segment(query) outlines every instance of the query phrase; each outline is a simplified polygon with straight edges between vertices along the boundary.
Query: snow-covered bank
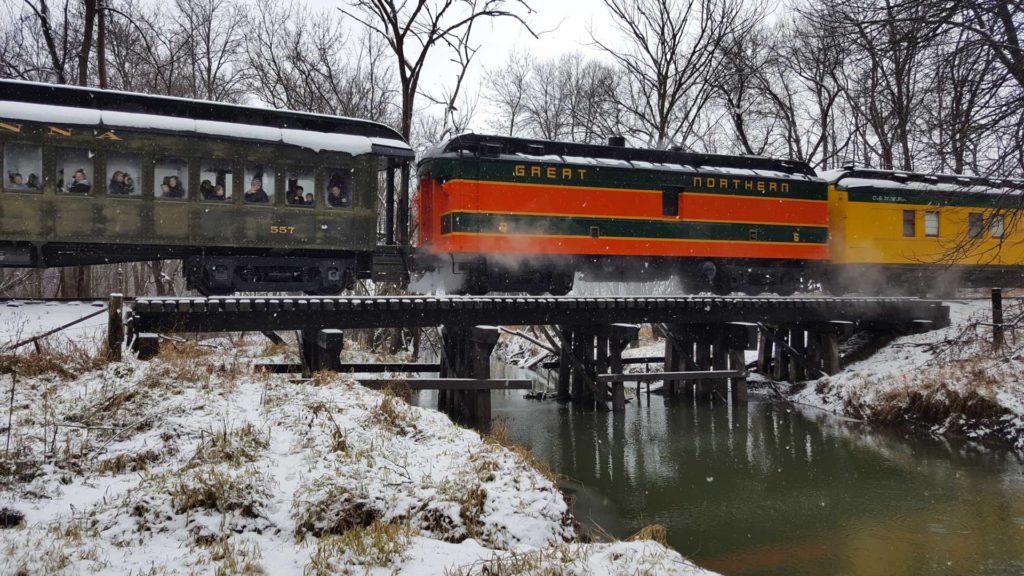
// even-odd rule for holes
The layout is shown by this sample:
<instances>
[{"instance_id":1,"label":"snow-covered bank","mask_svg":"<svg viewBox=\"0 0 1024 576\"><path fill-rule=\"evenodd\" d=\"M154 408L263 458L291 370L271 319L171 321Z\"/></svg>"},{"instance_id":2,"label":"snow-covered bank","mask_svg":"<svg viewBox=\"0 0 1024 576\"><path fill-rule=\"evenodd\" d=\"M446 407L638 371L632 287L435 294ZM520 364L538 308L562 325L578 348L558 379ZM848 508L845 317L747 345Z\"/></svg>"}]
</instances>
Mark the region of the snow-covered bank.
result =
<instances>
[{"instance_id":1,"label":"snow-covered bank","mask_svg":"<svg viewBox=\"0 0 1024 576\"><path fill-rule=\"evenodd\" d=\"M125 361L62 376L40 365L36 376L20 376L14 388L14 408L3 465L0 498L4 520L24 513L22 525L0 530L0 573L291 574L369 573L378 574L510 574L533 573L606 574L706 574L675 552L653 541L578 544L572 515L554 483L515 452L453 424L441 413L411 406L390 395L367 390L342 377L319 376L312 382L294 382L285 376L251 373L254 356L279 353L274 349L165 347L166 354L154 362ZM7 405L11 381L5 376L0 382Z\"/></svg>"},{"instance_id":2,"label":"snow-covered bank","mask_svg":"<svg viewBox=\"0 0 1024 576\"><path fill-rule=\"evenodd\" d=\"M792 400L820 407L835 413L865 420L924 429L934 434L1010 445L1024 451L1024 341L1018 343L1012 334L1007 334L1008 345L1000 351L993 351L991 338L992 328L983 324L991 322L990 305L987 301L951 302L951 326L940 330L898 338L869 359L852 364L839 374L813 382L792 396ZM1019 301L1007 305L1006 318L1008 323L1024 314Z\"/></svg>"}]
</instances>

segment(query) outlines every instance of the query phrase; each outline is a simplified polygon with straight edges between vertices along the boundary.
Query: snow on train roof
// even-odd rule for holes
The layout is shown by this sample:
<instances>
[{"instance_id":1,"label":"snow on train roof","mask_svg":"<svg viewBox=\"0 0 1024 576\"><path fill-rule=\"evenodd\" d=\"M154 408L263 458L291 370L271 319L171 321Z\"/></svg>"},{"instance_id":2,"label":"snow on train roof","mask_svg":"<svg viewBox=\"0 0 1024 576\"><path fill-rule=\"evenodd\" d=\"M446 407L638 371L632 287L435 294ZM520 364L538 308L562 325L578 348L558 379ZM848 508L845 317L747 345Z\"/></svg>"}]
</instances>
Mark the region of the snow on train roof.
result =
<instances>
[{"instance_id":1,"label":"snow on train roof","mask_svg":"<svg viewBox=\"0 0 1024 576\"><path fill-rule=\"evenodd\" d=\"M323 150L346 153L356 156L372 153L374 145L402 150L412 150L404 141L394 139L263 126L130 112L91 109L10 101L0 101L0 117L15 120L142 130L162 130L189 133L205 136L234 138L287 144L307 148L318 152Z\"/></svg>"},{"instance_id":2,"label":"snow on train roof","mask_svg":"<svg viewBox=\"0 0 1024 576\"><path fill-rule=\"evenodd\" d=\"M993 194L998 195L1023 193L1024 181L1011 179L1001 180L988 179L970 176L943 174L923 174L892 171L870 170L858 170L833 170L821 172L819 176L829 182L846 189L871 188L895 191L916 191L967 194Z\"/></svg>"},{"instance_id":3,"label":"snow on train roof","mask_svg":"<svg viewBox=\"0 0 1024 576\"><path fill-rule=\"evenodd\" d=\"M630 160L597 156L560 155L556 154L532 154L521 152L495 154L494 159L509 161L517 160L601 167L620 168L705 174L712 173L733 176L744 176L781 179L820 180L819 176L758 168L742 168L731 166L720 166L712 163L702 164L688 164L665 162L656 162L632 159ZM460 135L444 141L431 148L424 154L423 158L458 157L462 154L462 150L446 150L453 141L463 137L476 135ZM712 155L705 155L709 159L719 158ZM772 161L768 158L756 158L757 160ZM508 137L503 140L513 140Z\"/></svg>"}]
</instances>

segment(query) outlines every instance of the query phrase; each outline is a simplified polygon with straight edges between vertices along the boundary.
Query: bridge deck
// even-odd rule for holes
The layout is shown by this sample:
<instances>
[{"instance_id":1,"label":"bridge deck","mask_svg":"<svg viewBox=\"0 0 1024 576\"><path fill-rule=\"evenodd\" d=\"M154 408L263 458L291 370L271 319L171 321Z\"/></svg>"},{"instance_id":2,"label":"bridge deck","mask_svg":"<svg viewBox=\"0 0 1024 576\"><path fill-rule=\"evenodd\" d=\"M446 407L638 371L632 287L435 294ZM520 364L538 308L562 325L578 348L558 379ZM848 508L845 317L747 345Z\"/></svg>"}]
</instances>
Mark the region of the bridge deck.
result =
<instances>
[{"instance_id":1,"label":"bridge deck","mask_svg":"<svg viewBox=\"0 0 1024 576\"><path fill-rule=\"evenodd\" d=\"M404 327L498 325L564 325L568 326L625 323L707 324L729 322L761 322L771 324L816 323L834 321L852 322L861 327L894 327L922 320L936 327L949 325L949 308L940 302L908 298L746 297L683 296L677 297L507 297L404 296L400 297L303 297L141 298L131 304L132 332L217 332L230 331L342 329Z\"/></svg>"}]
</instances>

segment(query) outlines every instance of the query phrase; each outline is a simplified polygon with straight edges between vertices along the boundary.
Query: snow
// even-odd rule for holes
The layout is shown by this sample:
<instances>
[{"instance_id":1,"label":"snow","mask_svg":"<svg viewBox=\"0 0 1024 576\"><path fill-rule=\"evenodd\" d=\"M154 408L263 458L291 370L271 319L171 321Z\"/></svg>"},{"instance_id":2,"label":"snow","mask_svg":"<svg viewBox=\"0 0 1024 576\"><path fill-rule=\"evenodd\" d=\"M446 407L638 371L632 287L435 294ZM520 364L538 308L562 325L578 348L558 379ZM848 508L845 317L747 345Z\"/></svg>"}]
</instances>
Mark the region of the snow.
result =
<instances>
[{"instance_id":1,"label":"snow","mask_svg":"<svg viewBox=\"0 0 1024 576\"><path fill-rule=\"evenodd\" d=\"M26 526L0 531L0 573L79 574L239 572L247 565L255 573L485 574L503 566L503 573L628 574L707 574L674 551L652 541L579 544L568 506L556 485L515 452L452 424L444 415L359 386L343 376L319 375L310 382L251 371L253 363L281 356L281 348L214 339L202 345L166 345L160 358L146 363L131 358L63 378L50 374L19 378L15 391L11 456L5 465L19 467L18 480L0 485L0 505L25 513ZM33 329L80 310L63 304L53 318L39 310Z\"/></svg>"},{"instance_id":2,"label":"snow","mask_svg":"<svg viewBox=\"0 0 1024 576\"><path fill-rule=\"evenodd\" d=\"M161 130L190 133L213 137L228 137L288 144L307 148L316 151L322 150L346 153L357 156L371 153L374 144L405 150L412 150L407 144L399 140L304 130L284 129L248 124L201 120L160 115L37 104L12 101L0 101L0 117L18 120L76 125L98 125L109 128L145 130Z\"/></svg>"},{"instance_id":3,"label":"snow","mask_svg":"<svg viewBox=\"0 0 1024 576\"><path fill-rule=\"evenodd\" d=\"M818 407L836 414L867 420L890 422L921 428L935 435L948 435L1012 445L1016 450L1024 450L1024 354L1014 345L1002 353L993 353L991 347L991 328L983 324L991 321L990 305L986 300L950 302L951 326L939 330L897 338L869 359L851 364L839 374L810 383L790 398L797 402ZM1008 319L1019 313L1020 301L1004 303ZM919 411L921 405L944 407L940 409Z\"/></svg>"},{"instance_id":4,"label":"snow","mask_svg":"<svg viewBox=\"0 0 1024 576\"><path fill-rule=\"evenodd\" d=\"M0 306L0 343L12 343L33 337L99 311L106 303L100 300L93 302L47 302L27 300L23 301L13 300ZM91 347L97 346L105 334L107 323L107 314L100 314L47 338L48 342L65 343L70 342Z\"/></svg>"}]
</instances>

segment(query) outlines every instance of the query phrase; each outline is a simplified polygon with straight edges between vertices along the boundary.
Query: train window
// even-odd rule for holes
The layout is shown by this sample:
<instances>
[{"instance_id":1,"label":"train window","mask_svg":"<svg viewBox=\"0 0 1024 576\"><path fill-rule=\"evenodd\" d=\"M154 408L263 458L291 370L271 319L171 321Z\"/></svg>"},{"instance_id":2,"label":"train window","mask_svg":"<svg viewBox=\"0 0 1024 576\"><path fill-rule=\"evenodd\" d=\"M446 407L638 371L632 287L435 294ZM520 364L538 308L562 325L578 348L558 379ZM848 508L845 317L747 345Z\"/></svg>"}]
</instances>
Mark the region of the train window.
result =
<instances>
[{"instance_id":1,"label":"train window","mask_svg":"<svg viewBox=\"0 0 1024 576\"><path fill-rule=\"evenodd\" d=\"M916 211L912 210L903 210L903 237L916 237Z\"/></svg>"},{"instance_id":2,"label":"train window","mask_svg":"<svg viewBox=\"0 0 1024 576\"><path fill-rule=\"evenodd\" d=\"M674 188L663 190L662 199L662 212L663 216L675 217L679 215L679 205L681 190Z\"/></svg>"},{"instance_id":3,"label":"train window","mask_svg":"<svg viewBox=\"0 0 1024 576\"><path fill-rule=\"evenodd\" d=\"M315 205L315 196L314 171L310 168L291 167L286 173L286 203L293 206L312 207Z\"/></svg>"},{"instance_id":4,"label":"train window","mask_svg":"<svg viewBox=\"0 0 1024 576\"><path fill-rule=\"evenodd\" d=\"M983 215L980 213L968 213L968 237L974 239L981 238L983 235L984 226L983 221Z\"/></svg>"},{"instance_id":5,"label":"train window","mask_svg":"<svg viewBox=\"0 0 1024 576\"><path fill-rule=\"evenodd\" d=\"M93 174L93 158L96 152L89 150L58 148L56 152L56 179L58 190L63 193L78 194L88 194L92 189L91 179Z\"/></svg>"},{"instance_id":6,"label":"train window","mask_svg":"<svg viewBox=\"0 0 1024 576\"><path fill-rule=\"evenodd\" d=\"M154 166L154 194L157 198L166 199L187 199L188 181L188 161L180 158L165 157L157 159Z\"/></svg>"},{"instance_id":7,"label":"train window","mask_svg":"<svg viewBox=\"0 0 1024 576\"><path fill-rule=\"evenodd\" d=\"M200 183L199 187L201 196L204 201L223 202L232 199L233 181L233 167L231 162L226 160L204 159L200 161L199 179Z\"/></svg>"},{"instance_id":8,"label":"train window","mask_svg":"<svg viewBox=\"0 0 1024 576\"><path fill-rule=\"evenodd\" d=\"M1002 239L1004 236L1004 215L993 215L990 219L990 229L992 237L998 239Z\"/></svg>"},{"instance_id":9,"label":"train window","mask_svg":"<svg viewBox=\"0 0 1024 576\"><path fill-rule=\"evenodd\" d=\"M2 185L4 189L11 191L41 191L42 187L41 175L42 171L42 151L40 146L34 145L10 143L4 143L3 168L5 176Z\"/></svg>"},{"instance_id":10,"label":"train window","mask_svg":"<svg viewBox=\"0 0 1024 576\"><path fill-rule=\"evenodd\" d=\"M246 166L245 171L245 190L243 199L248 203L267 204L272 204L275 191L275 185L276 173L272 167L260 164Z\"/></svg>"},{"instance_id":11,"label":"train window","mask_svg":"<svg viewBox=\"0 0 1024 576\"><path fill-rule=\"evenodd\" d=\"M935 237L939 236L939 212L935 211L925 212L925 235L929 237Z\"/></svg>"},{"instance_id":12,"label":"train window","mask_svg":"<svg viewBox=\"0 0 1024 576\"><path fill-rule=\"evenodd\" d=\"M109 178L107 194L117 196L141 196L142 192L141 172L142 160L141 154L112 152L107 154L107 172Z\"/></svg>"},{"instance_id":13,"label":"train window","mask_svg":"<svg viewBox=\"0 0 1024 576\"><path fill-rule=\"evenodd\" d=\"M353 206L352 198L353 172L351 169L328 169L325 189L327 205L333 208L348 208Z\"/></svg>"}]
</instances>

